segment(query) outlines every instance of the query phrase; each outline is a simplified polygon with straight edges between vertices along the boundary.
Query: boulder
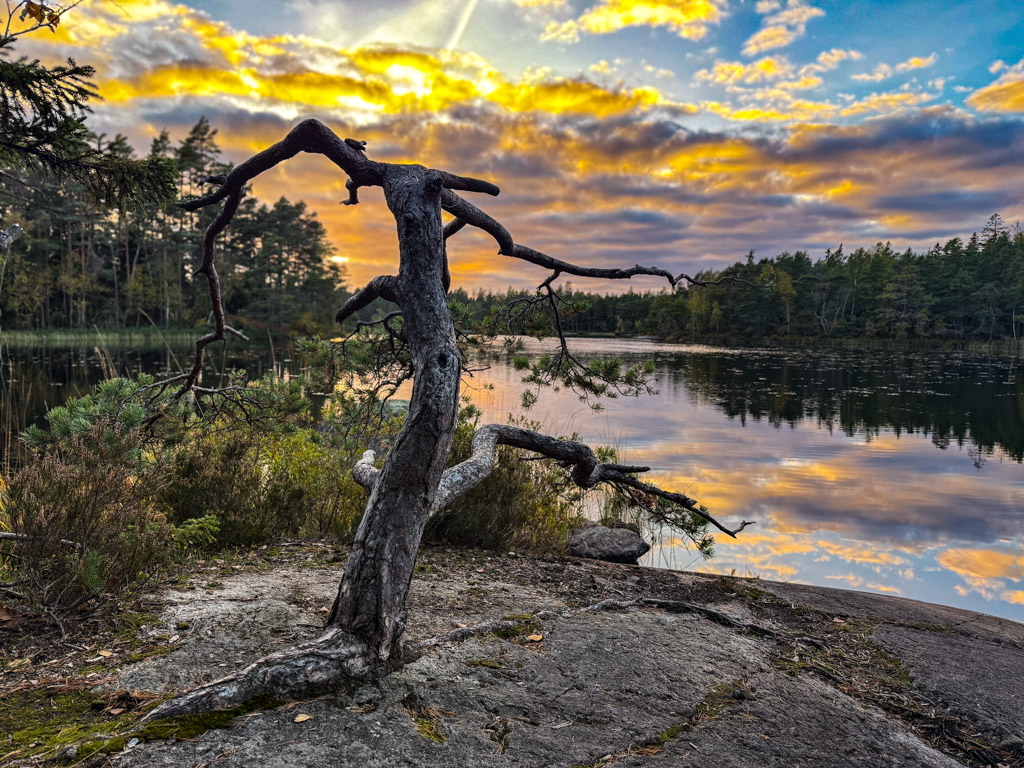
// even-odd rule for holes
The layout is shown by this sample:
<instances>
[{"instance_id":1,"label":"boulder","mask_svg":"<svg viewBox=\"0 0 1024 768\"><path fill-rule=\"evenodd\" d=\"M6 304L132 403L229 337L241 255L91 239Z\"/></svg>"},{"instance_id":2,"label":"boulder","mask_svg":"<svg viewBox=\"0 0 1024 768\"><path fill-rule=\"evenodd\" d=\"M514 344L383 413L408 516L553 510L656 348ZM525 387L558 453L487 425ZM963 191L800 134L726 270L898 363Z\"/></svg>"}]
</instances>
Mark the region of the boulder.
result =
<instances>
[{"instance_id":1,"label":"boulder","mask_svg":"<svg viewBox=\"0 0 1024 768\"><path fill-rule=\"evenodd\" d=\"M568 547L570 554L580 557L618 563L637 564L638 558L650 550L650 545L634 532L626 528L610 528L598 525L574 531L570 536Z\"/></svg>"}]
</instances>

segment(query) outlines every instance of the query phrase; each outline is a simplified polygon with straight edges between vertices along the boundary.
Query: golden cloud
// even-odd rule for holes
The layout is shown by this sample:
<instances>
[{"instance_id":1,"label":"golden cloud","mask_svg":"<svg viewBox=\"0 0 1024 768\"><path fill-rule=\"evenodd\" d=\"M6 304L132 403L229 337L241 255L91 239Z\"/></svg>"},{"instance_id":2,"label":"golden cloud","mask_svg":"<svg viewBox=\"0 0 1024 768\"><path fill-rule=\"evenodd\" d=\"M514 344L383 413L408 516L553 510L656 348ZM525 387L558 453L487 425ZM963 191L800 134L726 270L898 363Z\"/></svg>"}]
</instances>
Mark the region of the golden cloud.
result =
<instances>
[{"instance_id":1,"label":"golden cloud","mask_svg":"<svg viewBox=\"0 0 1024 768\"><path fill-rule=\"evenodd\" d=\"M817 545L830 554L849 562L883 565L900 565L907 563L905 559L886 551L880 551L865 547L848 546L825 540L819 540Z\"/></svg>"},{"instance_id":2,"label":"golden cloud","mask_svg":"<svg viewBox=\"0 0 1024 768\"><path fill-rule=\"evenodd\" d=\"M695 40L703 38L707 32L709 23L719 23L724 5L720 0L603 0L577 18L562 22L550 22L541 40L566 42L577 42L582 31L591 34L608 34L633 26L666 27L683 38Z\"/></svg>"},{"instance_id":3,"label":"golden cloud","mask_svg":"<svg viewBox=\"0 0 1024 768\"><path fill-rule=\"evenodd\" d=\"M854 74L850 79L863 82L878 82L887 79L898 72L905 72L917 69L926 68L934 64L938 55L934 53L927 57L912 57L894 66L883 63L878 64L871 73Z\"/></svg>"},{"instance_id":4,"label":"golden cloud","mask_svg":"<svg viewBox=\"0 0 1024 768\"><path fill-rule=\"evenodd\" d=\"M711 70L703 69L695 73L695 80L727 85L740 83L749 84L765 82L792 74L793 68L789 61L784 58L765 57L757 61L746 64L736 61L716 61L714 66Z\"/></svg>"},{"instance_id":5,"label":"golden cloud","mask_svg":"<svg viewBox=\"0 0 1024 768\"><path fill-rule=\"evenodd\" d=\"M949 549L937 554L936 561L945 568L965 577L969 576L978 579L1010 579L1016 581L1024 579L1024 556L1000 550L990 549Z\"/></svg>"},{"instance_id":6,"label":"golden cloud","mask_svg":"<svg viewBox=\"0 0 1024 768\"><path fill-rule=\"evenodd\" d=\"M743 55L752 56L767 50L787 46L805 33L806 25L811 19L826 15L821 9L803 4L802 0L789 0L788 7L764 19L761 28L744 43Z\"/></svg>"},{"instance_id":7,"label":"golden cloud","mask_svg":"<svg viewBox=\"0 0 1024 768\"><path fill-rule=\"evenodd\" d=\"M934 64L937 59L937 54L933 53L926 57L914 56L896 65L895 70L899 72L904 72L916 69L925 68L929 67Z\"/></svg>"},{"instance_id":8,"label":"golden cloud","mask_svg":"<svg viewBox=\"0 0 1024 768\"><path fill-rule=\"evenodd\" d=\"M1024 67L1019 64L998 80L972 93L966 100L967 104L981 111L992 112L1015 113L1024 112Z\"/></svg>"},{"instance_id":9,"label":"golden cloud","mask_svg":"<svg viewBox=\"0 0 1024 768\"><path fill-rule=\"evenodd\" d=\"M117 50L121 36L131 36L139 20L164 20L180 40L180 50L206 50L208 57L192 55L181 61L149 63L144 56L130 63L114 59L99 63L98 86L106 100L121 103L140 98L215 97L235 99L236 104L251 104L250 111L264 110L274 104L292 106L280 114L295 115L294 107L307 107L353 117L413 112L436 113L462 104L487 103L515 112L540 110L551 114L580 113L603 118L660 105L691 112L696 108L671 103L654 87L608 87L582 79L559 78L532 72L516 80L505 77L477 55L452 51L427 51L389 46L373 46L344 50L301 36L259 37L235 30L192 9L157 1L130 10L130 17L117 17L105 3L83 6L55 40L44 39L42 45L62 44L102 51Z\"/></svg>"},{"instance_id":10,"label":"golden cloud","mask_svg":"<svg viewBox=\"0 0 1024 768\"><path fill-rule=\"evenodd\" d=\"M834 48L817 55L816 64L808 65L815 68L815 71L829 71L837 68L842 61L847 60L858 60L862 58L862 54L858 51L850 49L840 49Z\"/></svg>"},{"instance_id":11,"label":"golden cloud","mask_svg":"<svg viewBox=\"0 0 1024 768\"><path fill-rule=\"evenodd\" d=\"M902 595L902 591L898 588L877 583L869 583L865 585L869 588L879 592L890 593L898 595Z\"/></svg>"}]
</instances>

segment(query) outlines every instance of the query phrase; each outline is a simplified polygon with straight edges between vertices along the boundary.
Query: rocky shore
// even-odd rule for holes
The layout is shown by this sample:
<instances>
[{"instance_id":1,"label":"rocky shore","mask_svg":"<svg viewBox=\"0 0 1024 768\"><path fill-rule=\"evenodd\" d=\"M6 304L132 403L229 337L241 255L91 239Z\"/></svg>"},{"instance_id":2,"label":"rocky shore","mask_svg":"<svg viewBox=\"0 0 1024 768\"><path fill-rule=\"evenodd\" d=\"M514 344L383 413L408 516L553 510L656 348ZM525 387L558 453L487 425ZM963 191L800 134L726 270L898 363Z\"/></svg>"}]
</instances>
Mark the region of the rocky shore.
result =
<instances>
[{"instance_id":1,"label":"rocky shore","mask_svg":"<svg viewBox=\"0 0 1024 768\"><path fill-rule=\"evenodd\" d=\"M220 676L282 646L314 636L336 588L341 554L321 545L297 544L238 559L214 561L150 595L129 631L103 635L79 657L38 650L20 662L31 640L3 637L0 765L32 765L47 761L132 767L465 766L942 766L1024 766L1024 625L971 612L879 595L563 558L539 559L463 550L427 550L420 559L410 604L409 642L424 641L459 627L503 619L507 628L421 649L405 668L378 683L312 701L275 703L179 728L143 731L136 722L151 700ZM50 686L50 702L59 700L53 680L104 702L104 714L56 744L42 730L33 748L12 718L13 707ZM36 716L50 723L46 702L38 700Z\"/></svg>"}]
</instances>

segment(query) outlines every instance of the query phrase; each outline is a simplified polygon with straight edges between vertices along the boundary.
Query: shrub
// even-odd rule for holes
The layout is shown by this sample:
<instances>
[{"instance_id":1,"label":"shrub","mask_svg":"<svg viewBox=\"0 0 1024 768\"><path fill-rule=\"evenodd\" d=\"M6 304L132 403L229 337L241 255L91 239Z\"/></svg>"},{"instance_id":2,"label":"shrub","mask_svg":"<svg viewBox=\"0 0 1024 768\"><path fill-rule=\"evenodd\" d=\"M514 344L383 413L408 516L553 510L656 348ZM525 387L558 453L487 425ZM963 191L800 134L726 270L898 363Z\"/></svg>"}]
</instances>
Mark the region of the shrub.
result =
<instances>
[{"instance_id":1,"label":"shrub","mask_svg":"<svg viewBox=\"0 0 1024 768\"><path fill-rule=\"evenodd\" d=\"M208 515L216 517L215 547L261 544L276 536L307 535L351 541L365 505L366 494L351 477L351 468L357 459L356 453L333 445L313 429L303 428L270 434L241 422L191 434L168 453L163 470L166 479L158 499L174 524Z\"/></svg>"},{"instance_id":2,"label":"shrub","mask_svg":"<svg viewBox=\"0 0 1024 768\"><path fill-rule=\"evenodd\" d=\"M6 525L17 538L7 542L9 570L13 572L15 587L29 603L52 610L68 610L103 592L126 589L161 565L165 558L168 542L166 524L152 503L158 478L145 471L138 458L140 441L137 431L105 428L99 424L45 450L11 477L5 500Z\"/></svg>"},{"instance_id":3,"label":"shrub","mask_svg":"<svg viewBox=\"0 0 1024 768\"><path fill-rule=\"evenodd\" d=\"M429 522L425 534L425 540L492 549L510 549L538 552L564 552L570 530L579 524L584 512L585 494L573 485L563 470L549 462L523 461L528 452L506 446L500 446L494 471L482 482ZM455 464L469 457L476 424L476 409L466 409L460 417L449 464Z\"/></svg>"},{"instance_id":4,"label":"shrub","mask_svg":"<svg viewBox=\"0 0 1024 768\"><path fill-rule=\"evenodd\" d=\"M298 508L301 533L320 537L331 536L344 541L351 541L362 515L367 499L366 491L356 483L350 471L362 452L350 445L332 445L314 430L303 429L290 434L274 436L267 443L267 470L271 492L290 497Z\"/></svg>"},{"instance_id":5,"label":"shrub","mask_svg":"<svg viewBox=\"0 0 1024 768\"><path fill-rule=\"evenodd\" d=\"M185 521L211 515L218 520L216 546L262 544L276 534L282 535L294 532L299 525L285 494L268 494L264 464L264 441L256 432L241 424L199 431L195 430L182 440L173 451L168 451L160 471L164 478L158 500L173 524L180 525Z\"/></svg>"}]
</instances>

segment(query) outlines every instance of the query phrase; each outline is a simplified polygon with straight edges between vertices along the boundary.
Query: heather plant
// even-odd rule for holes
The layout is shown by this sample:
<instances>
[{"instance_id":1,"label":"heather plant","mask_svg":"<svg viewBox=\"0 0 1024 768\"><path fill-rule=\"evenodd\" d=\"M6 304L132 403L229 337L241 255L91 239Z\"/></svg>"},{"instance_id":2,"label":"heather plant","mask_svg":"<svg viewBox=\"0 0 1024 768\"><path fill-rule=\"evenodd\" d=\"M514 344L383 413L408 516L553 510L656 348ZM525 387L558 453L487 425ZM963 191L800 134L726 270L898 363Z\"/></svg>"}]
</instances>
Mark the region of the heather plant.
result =
<instances>
[{"instance_id":1,"label":"heather plant","mask_svg":"<svg viewBox=\"0 0 1024 768\"><path fill-rule=\"evenodd\" d=\"M118 591L130 587L165 563L168 534L168 525L153 503L161 479L158 474L146 471L140 459L140 433L101 426L37 453L34 458L11 477L5 496L3 515L11 536L3 540L12 593L21 596L26 602L51 612L71 609L106 591Z\"/></svg>"}]
</instances>

